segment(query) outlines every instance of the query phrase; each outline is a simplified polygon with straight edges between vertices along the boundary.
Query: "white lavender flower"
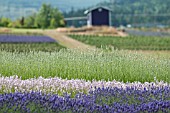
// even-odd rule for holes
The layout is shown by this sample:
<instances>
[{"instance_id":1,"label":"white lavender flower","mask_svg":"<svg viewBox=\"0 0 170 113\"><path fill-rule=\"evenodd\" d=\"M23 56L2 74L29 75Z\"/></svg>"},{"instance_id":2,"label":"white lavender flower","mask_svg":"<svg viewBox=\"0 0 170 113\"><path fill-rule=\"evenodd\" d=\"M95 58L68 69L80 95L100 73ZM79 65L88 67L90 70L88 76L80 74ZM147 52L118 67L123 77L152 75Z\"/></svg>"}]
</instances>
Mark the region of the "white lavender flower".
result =
<instances>
[{"instance_id":1,"label":"white lavender flower","mask_svg":"<svg viewBox=\"0 0 170 113\"><path fill-rule=\"evenodd\" d=\"M104 80L98 81L94 81L96 80L91 81L87 81L79 79L70 79L72 80L62 79L57 77L53 78L44 78L40 77L36 79L36 78L29 79L25 80L23 80L17 76L3 77L2 75L0 78L0 91L1 93L18 92L25 92L38 91L46 93L55 93L62 94L66 92L68 93L73 92L88 92L96 87L101 87L99 88L106 87L114 87L126 89L124 88L129 87L133 87L138 89L143 90L144 88L148 90L154 87L163 87L170 86L170 84L163 82L164 81L159 82L157 81L149 83L149 82L142 83L138 82L128 83L119 82L114 80L112 81L102 81Z\"/></svg>"}]
</instances>

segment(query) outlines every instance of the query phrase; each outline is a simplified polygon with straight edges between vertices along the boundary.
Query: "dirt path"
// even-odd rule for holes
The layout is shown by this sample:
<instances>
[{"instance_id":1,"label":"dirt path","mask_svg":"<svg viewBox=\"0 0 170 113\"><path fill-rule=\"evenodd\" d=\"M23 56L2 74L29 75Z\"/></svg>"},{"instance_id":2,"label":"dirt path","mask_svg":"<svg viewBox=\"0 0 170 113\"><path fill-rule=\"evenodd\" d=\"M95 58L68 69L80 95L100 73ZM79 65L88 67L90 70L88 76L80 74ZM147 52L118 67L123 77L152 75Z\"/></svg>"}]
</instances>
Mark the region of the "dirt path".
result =
<instances>
[{"instance_id":1,"label":"dirt path","mask_svg":"<svg viewBox=\"0 0 170 113\"><path fill-rule=\"evenodd\" d=\"M68 48L76 48L84 50L85 49L95 48L95 47L88 45L87 45L83 43L73 39L65 35L54 30L45 30L43 33L46 35L51 37L52 38L56 39L58 42L60 44Z\"/></svg>"}]
</instances>

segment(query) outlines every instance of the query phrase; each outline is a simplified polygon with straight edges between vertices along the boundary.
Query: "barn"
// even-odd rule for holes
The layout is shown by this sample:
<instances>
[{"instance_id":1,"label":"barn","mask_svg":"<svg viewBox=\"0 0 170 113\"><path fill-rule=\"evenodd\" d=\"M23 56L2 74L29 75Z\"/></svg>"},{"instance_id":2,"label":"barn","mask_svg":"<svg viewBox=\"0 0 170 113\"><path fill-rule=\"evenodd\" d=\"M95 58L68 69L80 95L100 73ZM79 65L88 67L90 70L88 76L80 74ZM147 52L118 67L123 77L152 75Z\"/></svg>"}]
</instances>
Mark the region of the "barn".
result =
<instances>
[{"instance_id":1,"label":"barn","mask_svg":"<svg viewBox=\"0 0 170 113\"><path fill-rule=\"evenodd\" d=\"M83 13L87 15L87 25L90 26L101 26L103 25L107 26L111 26L112 22L111 24L111 10L109 8L101 6L97 7L95 7L87 10Z\"/></svg>"}]
</instances>

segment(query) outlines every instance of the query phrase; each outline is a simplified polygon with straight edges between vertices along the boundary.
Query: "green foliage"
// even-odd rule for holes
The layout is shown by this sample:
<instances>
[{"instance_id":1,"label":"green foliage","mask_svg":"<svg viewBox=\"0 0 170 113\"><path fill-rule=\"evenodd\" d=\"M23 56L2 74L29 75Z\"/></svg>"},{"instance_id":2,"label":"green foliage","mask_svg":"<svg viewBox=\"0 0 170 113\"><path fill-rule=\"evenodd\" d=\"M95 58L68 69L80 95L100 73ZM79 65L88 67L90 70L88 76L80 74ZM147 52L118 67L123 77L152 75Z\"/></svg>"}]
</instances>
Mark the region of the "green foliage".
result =
<instances>
[{"instance_id":1,"label":"green foliage","mask_svg":"<svg viewBox=\"0 0 170 113\"><path fill-rule=\"evenodd\" d=\"M36 17L36 21L37 25L41 28L54 28L63 26L63 24L60 24L60 21L64 19L62 15L57 8L52 8L51 5L49 5L43 4L39 12Z\"/></svg>"},{"instance_id":2,"label":"green foliage","mask_svg":"<svg viewBox=\"0 0 170 113\"><path fill-rule=\"evenodd\" d=\"M55 27L57 24L56 20L53 18L50 20L50 28L55 28Z\"/></svg>"},{"instance_id":3,"label":"green foliage","mask_svg":"<svg viewBox=\"0 0 170 113\"><path fill-rule=\"evenodd\" d=\"M9 27L18 28L22 28L22 26L20 22L20 20L17 20L11 23L13 24L10 25L13 25Z\"/></svg>"},{"instance_id":4,"label":"green foliage","mask_svg":"<svg viewBox=\"0 0 170 113\"><path fill-rule=\"evenodd\" d=\"M0 17L0 27L7 27L11 24L11 20L7 18L2 17L1 19Z\"/></svg>"},{"instance_id":5,"label":"green foliage","mask_svg":"<svg viewBox=\"0 0 170 113\"><path fill-rule=\"evenodd\" d=\"M26 18L22 17L22 18L12 22L10 19L6 18L1 18L0 21L0 26L5 27L23 28L44 28L42 29L49 28L54 28L61 27L65 26L64 19L64 18L61 12L56 8L54 8L50 5L43 4L41 8L37 14L34 14L27 17Z\"/></svg>"},{"instance_id":6,"label":"green foliage","mask_svg":"<svg viewBox=\"0 0 170 113\"><path fill-rule=\"evenodd\" d=\"M47 28L50 23L50 20L51 16L50 18L51 14L50 16L51 10L51 6L49 5L43 4L38 14L37 15L37 22L41 27L42 28Z\"/></svg>"},{"instance_id":7,"label":"green foliage","mask_svg":"<svg viewBox=\"0 0 170 113\"><path fill-rule=\"evenodd\" d=\"M121 49L138 50L170 50L170 38L168 37L161 38L159 37L154 37L138 36L134 36L120 37L114 36L116 37L110 36L91 36L75 35L71 35L69 36L75 39L83 42L87 44L93 45L99 48L103 47L104 48L105 48L109 46L116 47L114 48Z\"/></svg>"},{"instance_id":8,"label":"green foliage","mask_svg":"<svg viewBox=\"0 0 170 113\"><path fill-rule=\"evenodd\" d=\"M33 15L27 17L24 22L24 27L29 28L39 28L39 27L36 22L36 17L35 19L36 15L37 14L33 14Z\"/></svg>"},{"instance_id":9,"label":"green foliage","mask_svg":"<svg viewBox=\"0 0 170 113\"><path fill-rule=\"evenodd\" d=\"M80 79L91 80L95 79L96 80L115 80L127 82L132 82L136 81L145 82L149 82L154 81L154 76L158 80L162 80L166 82L170 82L170 78L169 74L170 72L169 68L170 60L165 58L156 58L143 55L135 53L129 53L129 51L121 51L113 50L109 52L106 52L102 50L91 50L85 51L71 50L67 50L63 49L58 52L39 52L19 53L15 52L13 53L2 51L0 53L0 69L1 75L6 76L16 75L20 76L24 79L33 78L41 76L47 78L57 76L63 78L72 79L76 79L76 78Z\"/></svg>"},{"instance_id":10,"label":"green foliage","mask_svg":"<svg viewBox=\"0 0 170 113\"><path fill-rule=\"evenodd\" d=\"M8 18L6 18L2 17L1 19L0 17L0 27L10 27L19 28L23 27L24 23L24 18L23 18L20 20L13 21Z\"/></svg>"},{"instance_id":11,"label":"green foliage","mask_svg":"<svg viewBox=\"0 0 170 113\"><path fill-rule=\"evenodd\" d=\"M25 52L38 51L36 52L40 51L49 52L53 52L57 51L56 52L65 47L60 46L58 43L0 43L0 49L1 51L14 52L20 52L18 53L23 52Z\"/></svg>"},{"instance_id":12,"label":"green foliage","mask_svg":"<svg viewBox=\"0 0 170 113\"><path fill-rule=\"evenodd\" d=\"M113 25L118 25L137 24L141 24L140 26L145 26L145 25L143 25L144 22L146 25L146 26L151 26L153 25L148 25L148 23L153 24L161 24L166 25L170 24L170 22L168 18L170 17L169 13L170 11L170 6L169 8L170 1L168 0L164 0L162 3L162 0L126 0L117 0L113 3L104 3L101 5L105 5L109 7L113 10L112 16L113 20ZM123 14L117 16L114 14Z\"/></svg>"}]
</instances>

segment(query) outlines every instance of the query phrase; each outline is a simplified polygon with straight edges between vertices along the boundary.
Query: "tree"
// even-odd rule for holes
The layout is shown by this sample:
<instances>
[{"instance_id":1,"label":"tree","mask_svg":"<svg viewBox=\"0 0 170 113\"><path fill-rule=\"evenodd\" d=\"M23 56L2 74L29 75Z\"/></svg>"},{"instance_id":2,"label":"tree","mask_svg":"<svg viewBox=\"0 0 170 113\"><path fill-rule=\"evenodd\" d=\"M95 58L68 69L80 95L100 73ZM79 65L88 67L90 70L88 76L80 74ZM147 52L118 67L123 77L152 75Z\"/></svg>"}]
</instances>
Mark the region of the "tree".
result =
<instances>
[{"instance_id":1,"label":"tree","mask_svg":"<svg viewBox=\"0 0 170 113\"><path fill-rule=\"evenodd\" d=\"M22 27L27 28L44 28L42 29L49 28L54 28L61 27L65 26L64 18L62 14L57 8L53 8L51 5L43 4L38 13L36 14L34 14L25 18L23 17L20 19L16 20L12 22L10 19L6 18L0 18L0 26L5 27L11 27L24 28Z\"/></svg>"},{"instance_id":2,"label":"tree","mask_svg":"<svg viewBox=\"0 0 170 113\"><path fill-rule=\"evenodd\" d=\"M29 28L38 28L39 27L37 23L36 22L36 14L34 14L30 16L25 19L24 23L24 27Z\"/></svg>"},{"instance_id":3,"label":"tree","mask_svg":"<svg viewBox=\"0 0 170 113\"><path fill-rule=\"evenodd\" d=\"M57 23L55 19L53 17L50 22L50 28L55 28L57 25Z\"/></svg>"},{"instance_id":4,"label":"tree","mask_svg":"<svg viewBox=\"0 0 170 113\"><path fill-rule=\"evenodd\" d=\"M51 9L51 5L49 5L43 4L40 10L37 15L37 24L39 24L41 28L47 28L50 24L50 17L51 19L50 15L51 17L50 13Z\"/></svg>"},{"instance_id":5,"label":"tree","mask_svg":"<svg viewBox=\"0 0 170 113\"><path fill-rule=\"evenodd\" d=\"M21 26L25 26L24 25L25 18L23 16L20 21Z\"/></svg>"},{"instance_id":6,"label":"tree","mask_svg":"<svg viewBox=\"0 0 170 113\"><path fill-rule=\"evenodd\" d=\"M40 10L37 15L36 19L36 23L41 26L39 27L41 28L54 28L63 26L63 23L60 22L65 20L64 19L64 18L61 12L56 8L52 8L51 5L49 5L43 4Z\"/></svg>"},{"instance_id":7,"label":"tree","mask_svg":"<svg viewBox=\"0 0 170 113\"><path fill-rule=\"evenodd\" d=\"M8 27L8 26L12 21L10 19L3 17L0 19L0 26L4 27Z\"/></svg>"}]
</instances>

